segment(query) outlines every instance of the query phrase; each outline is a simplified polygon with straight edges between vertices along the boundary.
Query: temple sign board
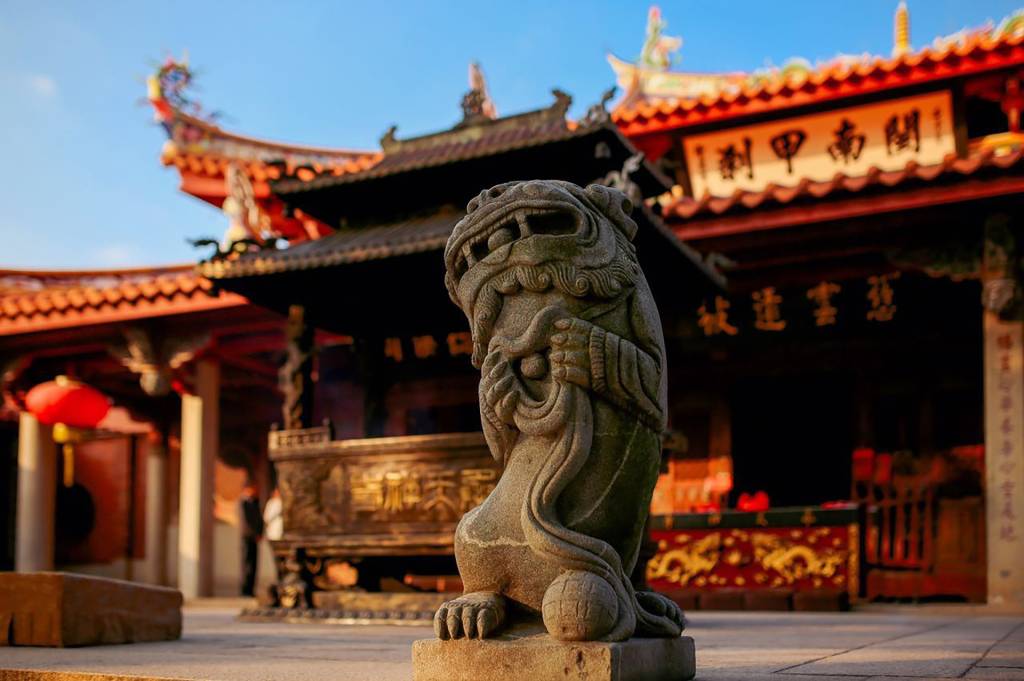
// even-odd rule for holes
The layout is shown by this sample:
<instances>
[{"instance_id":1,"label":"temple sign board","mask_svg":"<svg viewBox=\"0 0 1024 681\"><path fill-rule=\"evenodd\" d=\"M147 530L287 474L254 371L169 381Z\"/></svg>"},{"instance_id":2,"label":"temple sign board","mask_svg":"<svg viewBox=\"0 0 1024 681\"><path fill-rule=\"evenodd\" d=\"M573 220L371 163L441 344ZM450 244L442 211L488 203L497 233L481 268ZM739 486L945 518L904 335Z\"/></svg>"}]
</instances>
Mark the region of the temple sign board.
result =
<instances>
[{"instance_id":1,"label":"temple sign board","mask_svg":"<svg viewBox=\"0 0 1024 681\"><path fill-rule=\"evenodd\" d=\"M686 137L683 144L693 195L698 198L706 195L731 196L735 190L760 191L769 185L794 186L802 180L829 181L838 173L850 176L863 176L873 167L884 171L902 170L910 160L923 165L937 164L956 150L950 91L941 91L877 103Z\"/></svg>"}]
</instances>

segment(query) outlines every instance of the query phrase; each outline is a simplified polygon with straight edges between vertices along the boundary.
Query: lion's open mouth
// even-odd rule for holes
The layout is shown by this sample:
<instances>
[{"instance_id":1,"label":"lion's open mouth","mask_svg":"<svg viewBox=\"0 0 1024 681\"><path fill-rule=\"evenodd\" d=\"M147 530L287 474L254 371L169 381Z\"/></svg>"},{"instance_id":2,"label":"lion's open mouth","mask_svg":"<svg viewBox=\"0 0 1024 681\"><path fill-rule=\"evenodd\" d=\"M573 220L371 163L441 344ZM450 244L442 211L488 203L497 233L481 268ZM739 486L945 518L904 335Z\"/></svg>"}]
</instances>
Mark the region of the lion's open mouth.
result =
<instances>
[{"instance_id":1,"label":"lion's open mouth","mask_svg":"<svg viewBox=\"0 0 1024 681\"><path fill-rule=\"evenodd\" d=\"M565 236L575 234L584 226L585 218L581 211L566 206L563 201L533 200L529 201L518 201L483 218L479 225L475 225L470 236L463 242L454 262L455 279L460 279L468 269L495 251L518 240L538 235Z\"/></svg>"}]
</instances>

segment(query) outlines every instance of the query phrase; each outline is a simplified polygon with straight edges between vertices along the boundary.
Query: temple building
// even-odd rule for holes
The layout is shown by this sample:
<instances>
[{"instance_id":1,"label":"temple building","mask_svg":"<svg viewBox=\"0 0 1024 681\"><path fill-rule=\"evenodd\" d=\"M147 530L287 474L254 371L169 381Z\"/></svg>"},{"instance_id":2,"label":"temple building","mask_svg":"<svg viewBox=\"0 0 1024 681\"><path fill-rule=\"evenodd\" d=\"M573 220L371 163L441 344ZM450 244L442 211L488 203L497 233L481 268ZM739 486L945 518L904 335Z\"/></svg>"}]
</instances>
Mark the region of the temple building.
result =
<instances>
[{"instance_id":1,"label":"temple building","mask_svg":"<svg viewBox=\"0 0 1024 681\"><path fill-rule=\"evenodd\" d=\"M665 528L692 528L661 535L662 550L648 574L660 588L717 590L735 606L738 590L806 584L851 589L852 596L910 598L936 596L1019 603L1024 595L1024 446L1018 237L1022 214L1021 68L1024 63L1024 14L913 48L908 7L901 2L896 12L892 55L841 56L815 65L801 59L750 73L695 74L669 70L681 40L664 34L665 20L652 8L643 54L636 63L608 57L624 93L612 112L615 123L646 156L675 178L672 191L657 200L673 232L721 268L729 280L728 293L703 300L687 317L691 334L672 357L673 424L688 435L689 450L671 461L653 507ZM803 521L844 510L854 539L812 543ZM784 508L804 508L790 519L800 539L746 535ZM788 550L801 545L806 556L781 573L764 567L798 555ZM724 511L729 506L769 512L741 519Z\"/></svg>"},{"instance_id":2,"label":"temple building","mask_svg":"<svg viewBox=\"0 0 1024 681\"><path fill-rule=\"evenodd\" d=\"M382 578L429 580L454 573L450 530L469 502L486 493L497 474L479 435L475 372L469 364L470 335L444 287L441 250L470 197L497 183L540 174L581 184L608 182L636 195L641 231L637 239L653 270L666 273L654 285L670 304L670 286L692 286L691 304L722 282L643 205L643 197L667 192L671 181L637 154L598 104L578 122L567 118L570 96L556 89L550 107L497 119L475 67L460 121L447 132L401 140L390 129L377 152L317 149L266 142L228 133L209 120L187 97L188 65L170 60L150 80L150 100L168 137L160 159L180 174L182 191L222 209L229 227L223 237L196 240L208 255L196 266L101 272L3 272L1 351L5 359L6 437L20 462L3 473L19 491L7 512L18 528L6 562L20 570L59 567L178 585L188 597L238 592L238 538L237 497L247 478L258 482L264 500L277 485L285 500L286 538L275 547L285 583L289 567L313 556L320 567L311 578L331 591L335 574L358 573L359 584L375 588ZM50 427L31 411L27 394L58 375L100 390L116 407L104 421L57 449ZM347 453L366 451L371 468L341 480L329 465L339 447L348 470L360 459ZM404 465L423 458L438 460L416 487ZM473 457L478 467L459 470L461 455ZM398 542L403 520L415 530ZM295 442L305 443L312 451L295 455Z\"/></svg>"},{"instance_id":3,"label":"temple building","mask_svg":"<svg viewBox=\"0 0 1024 681\"><path fill-rule=\"evenodd\" d=\"M634 579L670 594L686 608L841 608L856 600L942 598L1024 604L1024 331L1016 245L1021 217L1024 15L913 47L908 8L898 5L891 56L843 56L816 65L800 59L750 73L694 73L672 70L682 40L668 35L662 13L653 7L639 60L609 59L620 89L572 120L569 95L556 89L547 107L498 118L480 68L473 64L460 120L444 131L412 138L387 129L375 150L317 148L265 141L224 131L191 97L189 65L169 58L149 80L149 100L167 137L159 158L186 194L224 212L226 233L196 241L204 250L199 265L91 272L0 271L0 448L13 452L0 469L0 486L16 490L0 513L0 569L70 569L176 585L189 597L238 592L238 499L243 483L254 480L264 500L276 487L284 503L284 537L272 544L277 577L255 617L375 612L359 594L398 589L426 597L393 617L427 617L436 592L459 590L451 549L454 523L488 493L500 475L481 435L472 339L443 282L442 249L470 199L495 184L532 177L619 187L635 204L637 251L661 312L668 354L670 411L663 468L651 507L650 541ZM60 375L90 385L115 405L101 423L69 433L29 407L28 393ZM538 217L535 231L566 229Z\"/></svg>"}]
</instances>

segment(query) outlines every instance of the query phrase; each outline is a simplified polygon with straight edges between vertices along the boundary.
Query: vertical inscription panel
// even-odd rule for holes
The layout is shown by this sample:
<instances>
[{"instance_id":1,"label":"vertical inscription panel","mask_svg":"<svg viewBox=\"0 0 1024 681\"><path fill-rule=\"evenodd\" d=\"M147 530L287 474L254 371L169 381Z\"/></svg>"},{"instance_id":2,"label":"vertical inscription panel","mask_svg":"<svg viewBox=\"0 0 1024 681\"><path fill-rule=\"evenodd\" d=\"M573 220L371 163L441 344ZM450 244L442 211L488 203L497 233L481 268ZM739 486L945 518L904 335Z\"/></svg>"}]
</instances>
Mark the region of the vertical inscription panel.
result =
<instances>
[{"instance_id":1,"label":"vertical inscription panel","mask_svg":"<svg viewBox=\"0 0 1024 681\"><path fill-rule=\"evenodd\" d=\"M993 312L985 311L985 445L988 602L999 605L1024 605L1024 528L1021 520L1024 516L1024 365L1024 325L1019 321L1003 321Z\"/></svg>"}]
</instances>

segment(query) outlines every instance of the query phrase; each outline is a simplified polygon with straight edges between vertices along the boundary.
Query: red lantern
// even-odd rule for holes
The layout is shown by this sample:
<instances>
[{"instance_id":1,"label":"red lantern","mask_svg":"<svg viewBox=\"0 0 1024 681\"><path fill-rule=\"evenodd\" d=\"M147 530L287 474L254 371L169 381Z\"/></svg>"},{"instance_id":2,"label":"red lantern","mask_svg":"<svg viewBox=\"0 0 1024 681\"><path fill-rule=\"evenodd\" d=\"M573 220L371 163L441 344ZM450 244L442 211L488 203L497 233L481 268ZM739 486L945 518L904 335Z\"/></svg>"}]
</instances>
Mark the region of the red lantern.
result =
<instances>
[{"instance_id":1,"label":"red lantern","mask_svg":"<svg viewBox=\"0 0 1024 681\"><path fill-rule=\"evenodd\" d=\"M36 417L41 424L54 426L53 436L55 441L63 445L64 465L64 484L69 487L73 484L74 472L72 443L83 439L76 429L84 429L95 428L106 416L110 408L110 402L102 393L84 384L71 380L64 376L59 376L54 380L35 386L27 393L25 401L28 411Z\"/></svg>"},{"instance_id":2,"label":"red lantern","mask_svg":"<svg viewBox=\"0 0 1024 681\"><path fill-rule=\"evenodd\" d=\"M770 507L770 503L768 495L763 491L758 491L752 495L745 493L740 494L736 506L737 510L747 512L763 512L768 511Z\"/></svg>"},{"instance_id":3,"label":"red lantern","mask_svg":"<svg viewBox=\"0 0 1024 681\"><path fill-rule=\"evenodd\" d=\"M109 400L101 393L93 388L59 375L55 380L37 385L28 392L25 401L27 409L44 425L55 425L59 423L75 428L95 428L107 414L110 408Z\"/></svg>"},{"instance_id":4,"label":"red lantern","mask_svg":"<svg viewBox=\"0 0 1024 681\"><path fill-rule=\"evenodd\" d=\"M874 469L875 461L875 453L873 449L869 448L858 448L853 451L852 458L852 477L855 482L867 482L871 480Z\"/></svg>"}]
</instances>

